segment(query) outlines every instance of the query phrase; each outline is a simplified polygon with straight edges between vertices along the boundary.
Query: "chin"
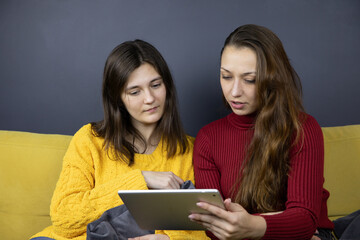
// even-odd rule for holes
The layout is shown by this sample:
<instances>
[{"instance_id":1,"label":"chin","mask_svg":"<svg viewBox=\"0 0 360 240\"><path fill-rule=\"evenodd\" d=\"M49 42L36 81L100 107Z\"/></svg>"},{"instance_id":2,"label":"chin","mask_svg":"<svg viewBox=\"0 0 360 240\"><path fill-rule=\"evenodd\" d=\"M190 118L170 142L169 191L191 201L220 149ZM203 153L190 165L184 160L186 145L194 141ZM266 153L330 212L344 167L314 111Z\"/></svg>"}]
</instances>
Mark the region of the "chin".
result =
<instances>
[{"instance_id":1,"label":"chin","mask_svg":"<svg viewBox=\"0 0 360 240\"><path fill-rule=\"evenodd\" d=\"M160 116L159 118L149 119L146 121L143 122L146 124L150 124L148 125L152 124L155 124L159 122L161 118Z\"/></svg>"},{"instance_id":2,"label":"chin","mask_svg":"<svg viewBox=\"0 0 360 240\"><path fill-rule=\"evenodd\" d=\"M252 114L254 112L246 111L233 111L236 115L240 116L244 116Z\"/></svg>"}]
</instances>

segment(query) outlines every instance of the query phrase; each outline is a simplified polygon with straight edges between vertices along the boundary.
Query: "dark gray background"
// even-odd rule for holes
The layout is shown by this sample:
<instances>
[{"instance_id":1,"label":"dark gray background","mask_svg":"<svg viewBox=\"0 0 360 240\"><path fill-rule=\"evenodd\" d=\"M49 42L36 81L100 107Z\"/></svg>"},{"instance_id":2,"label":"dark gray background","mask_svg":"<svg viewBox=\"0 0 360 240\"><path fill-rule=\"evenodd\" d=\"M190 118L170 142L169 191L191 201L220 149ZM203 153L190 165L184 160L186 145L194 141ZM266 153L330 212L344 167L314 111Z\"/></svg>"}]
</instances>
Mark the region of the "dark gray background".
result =
<instances>
[{"instance_id":1,"label":"dark gray background","mask_svg":"<svg viewBox=\"0 0 360 240\"><path fill-rule=\"evenodd\" d=\"M106 58L112 49L121 42L138 38L148 41L158 48L168 63L176 82L182 119L187 132L194 136L202 126L225 115L219 82L219 53L226 36L239 25L250 23L266 26L275 32L281 39L292 63L302 80L304 93L304 104L308 113L314 116L322 126L332 126L354 124L360 124L360 97L358 93L360 88L360 67L359 63L360 47L360 0L264 0L260 1L250 0L237 1L191 0L174 1L164 0L149 1L129 0L125 1L105 0L0 0L0 129L49 133L72 134L84 124L102 119L101 90L102 72Z\"/></svg>"}]
</instances>

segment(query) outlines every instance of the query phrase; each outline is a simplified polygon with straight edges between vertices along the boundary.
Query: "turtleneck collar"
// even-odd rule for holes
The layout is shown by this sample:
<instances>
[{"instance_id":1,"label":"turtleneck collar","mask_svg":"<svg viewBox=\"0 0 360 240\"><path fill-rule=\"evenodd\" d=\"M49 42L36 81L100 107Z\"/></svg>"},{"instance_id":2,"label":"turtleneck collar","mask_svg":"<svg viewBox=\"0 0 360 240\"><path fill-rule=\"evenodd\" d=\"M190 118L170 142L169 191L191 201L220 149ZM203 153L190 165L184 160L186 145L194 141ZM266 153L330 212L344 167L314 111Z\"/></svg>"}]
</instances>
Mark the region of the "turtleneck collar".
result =
<instances>
[{"instance_id":1,"label":"turtleneck collar","mask_svg":"<svg viewBox=\"0 0 360 240\"><path fill-rule=\"evenodd\" d=\"M229 123L235 127L245 129L249 129L254 127L257 113L251 113L253 114L239 116L232 112L232 113L227 116Z\"/></svg>"}]
</instances>

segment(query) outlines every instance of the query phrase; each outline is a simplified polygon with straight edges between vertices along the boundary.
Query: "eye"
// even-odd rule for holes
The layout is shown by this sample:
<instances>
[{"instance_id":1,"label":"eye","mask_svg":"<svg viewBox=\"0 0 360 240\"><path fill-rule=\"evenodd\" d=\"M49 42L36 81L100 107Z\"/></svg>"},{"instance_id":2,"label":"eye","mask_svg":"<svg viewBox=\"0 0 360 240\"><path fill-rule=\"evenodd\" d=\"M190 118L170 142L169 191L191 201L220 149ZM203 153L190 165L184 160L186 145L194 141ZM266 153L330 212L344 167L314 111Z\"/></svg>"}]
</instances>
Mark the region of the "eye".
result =
<instances>
[{"instance_id":1,"label":"eye","mask_svg":"<svg viewBox=\"0 0 360 240\"><path fill-rule=\"evenodd\" d=\"M224 75L220 76L223 77L221 78L225 80L229 80L233 77L232 76Z\"/></svg>"},{"instance_id":2,"label":"eye","mask_svg":"<svg viewBox=\"0 0 360 240\"><path fill-rule=\"evenodd\" d=\"M244 79L245 82L250 84L254 84L255 83L255 79Z\"/></svg>"},{"instance_id":3,"label":"eye","mask_svg":"<svg viewBox=\"0 0 360 240\"><path fill-rule=\"evenodd\" d=\"M132 96L134 96L139 95L140 91L138 90L132 90L134 91L129 91L128 94Z\"/></svg>"},{"instance_id":4,"label":"eye","mask_svg":"<svg viewBox=\"0 0 360 240\"><path fill-rule=\"evenodd\" d=\"M152 84L152 86L150 87L157 89L155 88L159 88L162 84L161 82L157 83Z\"/></svg>"}]
</instances>

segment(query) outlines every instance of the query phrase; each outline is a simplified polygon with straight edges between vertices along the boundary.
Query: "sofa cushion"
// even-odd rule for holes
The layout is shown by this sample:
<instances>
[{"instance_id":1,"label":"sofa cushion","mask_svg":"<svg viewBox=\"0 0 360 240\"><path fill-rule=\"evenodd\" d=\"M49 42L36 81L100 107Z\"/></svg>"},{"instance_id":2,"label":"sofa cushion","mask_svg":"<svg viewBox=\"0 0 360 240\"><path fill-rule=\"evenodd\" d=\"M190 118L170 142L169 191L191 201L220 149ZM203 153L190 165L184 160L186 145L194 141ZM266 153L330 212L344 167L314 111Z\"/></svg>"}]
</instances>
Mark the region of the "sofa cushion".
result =
<instances>
[{"instance_id":1,"label":"sofa cushion","mask_svg":"<svg viewBox=\"0 0 360 240\"><path fill-rule=\"evenodd\" d=\"M323 127L325 154L325 163L324 170L325 180L324 187L330 192L330 196L328 200L328 214L331 220L350 214L356 210L360 209L360 179L359 175L360 171L360 125L348 125L350 126L332 127Z\"/></svg>"},{"instance_id":2,"label":"sofa cushion","mask_svg":"<svg viewBox=\"0 0 360 240\"><path fill-rule=\"evenodd\" d=\"M58 178L61 170L62 160L72 136L48 134L38 134L25 132L7 131L0 131L0 231L2 239L27 239L35 233L40 231L45 227L51 224L49 213L50 202ZM15 235L20 237L15 238Z\"/></svg>"}]
</instances>

